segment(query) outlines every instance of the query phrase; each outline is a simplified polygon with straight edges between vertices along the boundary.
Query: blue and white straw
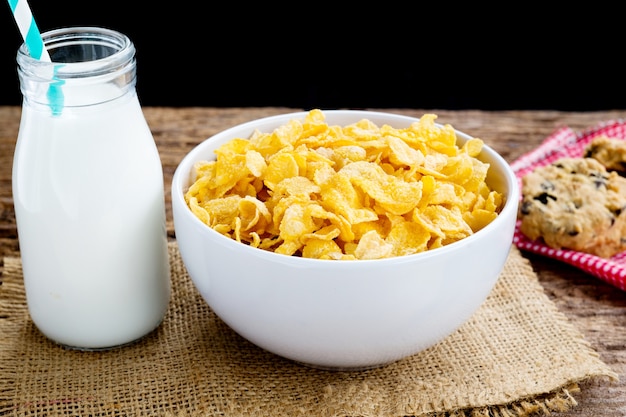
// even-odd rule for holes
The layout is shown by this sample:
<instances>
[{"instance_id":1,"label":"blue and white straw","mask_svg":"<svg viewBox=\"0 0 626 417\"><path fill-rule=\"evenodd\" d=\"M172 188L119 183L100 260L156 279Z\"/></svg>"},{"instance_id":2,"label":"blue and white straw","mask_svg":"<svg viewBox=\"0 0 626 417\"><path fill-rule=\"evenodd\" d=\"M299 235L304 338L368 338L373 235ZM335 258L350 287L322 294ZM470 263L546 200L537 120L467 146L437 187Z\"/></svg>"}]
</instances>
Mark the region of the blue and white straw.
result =
<instances>
[{"instance_id":1,"label":"blue and white straw","mask_svg":"<svg viewBox=\"0 0 626 417\"><path fill-rule=\"evenodd\" d=\"M29 6L27 0L7 0L24 41L29 50L31 56L36 59L50 62L50 57L45 47L39 30L37 26Z\"/></svg>"},{"instance_id":2,"label":"blue and white straw","mask_svg":"<svg viewBox=\"0 0 626 417\"><path fill-rule=\"evenodd\" d=\"M40 33L27 0L7 0L12 12L17 25L32 58L43 61L52 62L49 54L45 47ZM56 72L59 67L55 65L53 70L54 74L52 78L54 81L50 85L47 94L49 100L49 104L53 114L57 116L61 114L64 106L64 96L61 88L64 82L56 78Z\"/></svg>"}]
</instances>

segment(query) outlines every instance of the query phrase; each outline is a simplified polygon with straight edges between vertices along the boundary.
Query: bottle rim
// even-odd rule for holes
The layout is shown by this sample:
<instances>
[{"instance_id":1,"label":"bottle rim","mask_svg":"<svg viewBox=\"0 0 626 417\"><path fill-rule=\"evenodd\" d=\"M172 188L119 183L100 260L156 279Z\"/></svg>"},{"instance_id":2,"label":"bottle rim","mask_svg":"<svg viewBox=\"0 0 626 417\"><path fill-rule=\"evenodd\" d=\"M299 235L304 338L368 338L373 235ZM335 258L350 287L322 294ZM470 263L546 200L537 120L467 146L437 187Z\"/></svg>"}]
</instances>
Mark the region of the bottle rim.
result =
<instances>
[{"instance_id":1,"label":"bottle rim","mask_svg":"<svg viewBox=\"0 0 626 417\"><path fill-rule=\"evenodd\" d=\"M58 80L72 78L94 77L103 74L109 74L116 71L130 63L134 63L135 49L133 42L125 34L111 29L99 27L82 26L55 29L42 33L43 43L51 58L51 62L41 61L32 57L25 42L18 48L17 61L19 69L26 72L30 72L34 75L47 73L46 68L54 67L54 78ZM77 51L80 57L70 54L72 50Z\"/></svg>"}]
</instances>

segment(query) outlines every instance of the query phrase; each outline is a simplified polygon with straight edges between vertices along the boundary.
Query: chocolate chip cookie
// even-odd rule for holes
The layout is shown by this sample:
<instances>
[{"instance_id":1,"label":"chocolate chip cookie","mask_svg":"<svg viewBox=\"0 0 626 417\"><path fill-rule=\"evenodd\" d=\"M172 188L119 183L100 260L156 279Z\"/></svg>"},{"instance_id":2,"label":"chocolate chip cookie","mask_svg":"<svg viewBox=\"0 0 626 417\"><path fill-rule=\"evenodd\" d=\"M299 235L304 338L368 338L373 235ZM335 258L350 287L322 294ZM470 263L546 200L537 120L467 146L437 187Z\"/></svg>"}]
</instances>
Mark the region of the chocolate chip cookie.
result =
<instances>
[{"instance_id":1,"label":"chocolate chip cookie","mask_svg":"<svg viewBox=\"0 0 626 417\"><path fill-rule=\"evenodd\" d=\"M626 250L626 179L613 172L609 172L598 160L591 158L563 158L547 166L539 167L522 178L522 199L519 212L521 222L520 231L531 240L542 239L546 245L556 249L564 248L588 253L607 258Z\"/></svg>"},{"instance_id":2,"label":"chocolate chip cookie","mask_svg":"<svg viewBox=\"0 0 626 417\"><path fill-rule=\"evenodd\" d=\"M610 138L606 136L600 136L595 138L587 145L583 156L593 158L599 161L609 171L617 171L621 176L626 176L626 140L614 138Z\"/></svg>"}]
</instances>

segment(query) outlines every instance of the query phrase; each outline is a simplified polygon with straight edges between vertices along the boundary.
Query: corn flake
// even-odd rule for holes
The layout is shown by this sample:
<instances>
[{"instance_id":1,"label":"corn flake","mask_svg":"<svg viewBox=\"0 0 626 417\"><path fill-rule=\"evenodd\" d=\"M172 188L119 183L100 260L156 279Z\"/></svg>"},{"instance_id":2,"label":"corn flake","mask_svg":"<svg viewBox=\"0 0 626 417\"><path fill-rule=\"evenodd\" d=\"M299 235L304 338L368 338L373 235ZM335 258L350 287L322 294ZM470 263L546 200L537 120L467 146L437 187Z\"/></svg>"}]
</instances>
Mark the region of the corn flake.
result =
<instances>
[{"instance_id":1,"label":"corn flake","mask_svg":"<svg viewBox=\"0 0 626 417\"><path fill-rule=\"evenodd\" d=\"M436 125L434 114L426 114L406 128L398 129L388 125L378 126L367 119L345 126L329 126L321 109L313 109L301 120L292 120L271 132L255 131L250 138L235 138L217 148L215 160L198 162L194 167L195 180L186 192L185 198L192 212L205 224L228 237L256 248L290 256L334 260L367 260L409 255L441 247L470 236L496 219L504 203L503 195L489 188L486 181L489 165L478 159L483 146L482 139L472 138L459 147L454 129L449 125Z\"/></svg>"}]
</instances>

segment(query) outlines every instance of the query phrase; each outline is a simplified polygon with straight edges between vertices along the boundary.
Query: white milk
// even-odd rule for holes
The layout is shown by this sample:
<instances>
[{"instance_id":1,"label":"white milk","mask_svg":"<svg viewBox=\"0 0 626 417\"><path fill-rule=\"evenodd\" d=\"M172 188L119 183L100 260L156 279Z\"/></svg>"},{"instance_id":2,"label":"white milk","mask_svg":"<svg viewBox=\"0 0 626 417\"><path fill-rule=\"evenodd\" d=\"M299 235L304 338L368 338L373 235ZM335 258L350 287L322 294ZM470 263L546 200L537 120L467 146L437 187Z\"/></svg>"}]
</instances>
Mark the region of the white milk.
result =
<instances>
[{"instance_id":1,"label":"white milk","mask_svg":"<svg viewBox=\"0 0 626 417\"><path fill-rule=\"evenodd\" d=\"M61 116L51 116L48 107L24 105L13 167L13 193L28 306L31 318L44 335L63 345L84 349L104 349L133 342L158 327L167 309L170 292L162 167L156 147L134 91L108 103L82 107L65 107Z\"/></svg>"}]
</instances>

